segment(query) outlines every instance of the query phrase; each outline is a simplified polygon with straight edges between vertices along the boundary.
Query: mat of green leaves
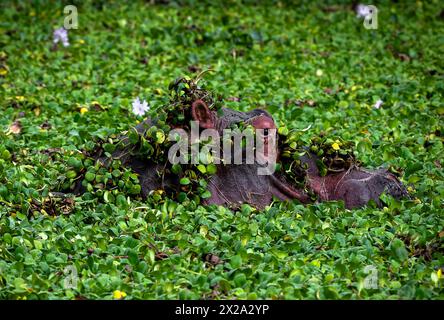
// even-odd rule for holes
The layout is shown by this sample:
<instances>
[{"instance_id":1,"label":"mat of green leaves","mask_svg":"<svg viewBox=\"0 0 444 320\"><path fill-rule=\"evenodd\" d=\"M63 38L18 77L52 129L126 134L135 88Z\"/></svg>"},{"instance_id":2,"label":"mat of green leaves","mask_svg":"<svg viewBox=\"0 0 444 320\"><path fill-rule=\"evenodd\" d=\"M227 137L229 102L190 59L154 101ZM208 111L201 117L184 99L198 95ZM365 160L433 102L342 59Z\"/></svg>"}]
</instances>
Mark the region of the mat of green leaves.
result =
<instances>
[{"instance_id":1,"label":"mat of green leaves","mask_svg":"<svg viewBox=\"0 0 444 320\"><path fill-rule=\"evenodd\" d=\"M0 299L417 299L443 299L444 245L443 105L443 3L436 1L378 2L378 29L366 29L349 4L328 5L309 1L296 5L279 0L257 5L226 1L216 6L189 1L173 1L169 4L152 4L146 1L88 1L77 4L78 28L54 32L64 26L63 6L41 1L32 6L24 2L1 1L0 12ZM179 75L194 75L210 67L215 71L205 77L205 86L222 96L227 107L244 111L264 106L282 126L301 131L307 137L323 133L356 143L355 156L369 169L384 165L399 173L414 199L399 202L387 197L385 207L347 210L338 202L309 205L276 202L261 212L246 205L236 212L223 207L197 205L192 201L165 201L157 206L131 196L138 178L127 172L128 192L116 201L80 196L71 200L49 196L71 176L79 150L93 150L96 141L112 139L141 121L146 110L160 108L169 100L168 84Z\"/></svg>"}]
</instances>

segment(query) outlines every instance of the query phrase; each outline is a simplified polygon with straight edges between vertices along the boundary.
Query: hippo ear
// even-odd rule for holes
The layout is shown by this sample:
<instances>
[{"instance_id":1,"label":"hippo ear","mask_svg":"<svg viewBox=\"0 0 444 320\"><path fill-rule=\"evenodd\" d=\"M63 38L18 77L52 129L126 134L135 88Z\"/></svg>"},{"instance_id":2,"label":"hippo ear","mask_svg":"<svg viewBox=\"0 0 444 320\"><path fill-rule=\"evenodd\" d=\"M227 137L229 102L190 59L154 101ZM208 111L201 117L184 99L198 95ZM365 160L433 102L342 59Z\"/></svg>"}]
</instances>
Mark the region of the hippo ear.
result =
<instances>
[{"instance_id":1,"label":"hippo ear","mask_svg":"<svg viewBox=\"0 0 444 320\"><path fill-rule=\"evenodd\" d=\"M192 116L194 121L198 121L201 128L205 128L206 129L211 128L215 128L215 122L214 117L212 113L205 103L205 102L199 99L195 101L192 105Z\"/></svg>"}]
</instances>

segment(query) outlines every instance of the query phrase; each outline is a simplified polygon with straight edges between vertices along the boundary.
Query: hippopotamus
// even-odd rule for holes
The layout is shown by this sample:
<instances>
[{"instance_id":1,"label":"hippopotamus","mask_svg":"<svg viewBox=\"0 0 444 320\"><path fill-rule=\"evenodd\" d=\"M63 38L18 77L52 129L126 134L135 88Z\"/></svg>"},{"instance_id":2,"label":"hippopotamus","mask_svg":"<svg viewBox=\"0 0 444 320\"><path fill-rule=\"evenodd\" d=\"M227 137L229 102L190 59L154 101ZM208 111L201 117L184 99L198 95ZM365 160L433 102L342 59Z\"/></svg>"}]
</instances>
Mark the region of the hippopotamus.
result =
<instances>
[{"instance_id":1,"label":"hippopotamus","mask_svg":"<svg viewBox=\"0 0 444 320\"><path fill-rule=\"evenodd\" d=\"M364 206L373 200L379 207L383 205L380 199L381 194L385 193L398 199L409 195L404 186L397 177L385 169L369 170L353 165L343 172L331 173L324 176L320 175L316 162L318 156L308 151L300 159L305 168L306 179L304 188L297 187L290 182L281 171L266 175L259 175L257 168L262 165L256 162L252 163L231 164L221 163L217 164L217 172L208 179L207 189L211 192L211 196L203 200L203 204L209 205L214 204L235 207L245 203L257 208L262 209L271 204L274 198L284 201L297 200L303 204L307 204L316 201L343 201L346 208L350 209ZM218 110L211 110L203 100L198 99L191 104L189 118L199 123L200 130L213 129L220 133L234 124L241 123L246 123L266 133L264 139L268 140L267 132L276 129L276 124L271 114L259 108L248 112L242 112L223 107ZM171 193L178 192L180 186L178 177L173 174L163 174L164 165L155 163L146 159L138 159L128 155L121 157L126 152L119 149L116 153L124 165L129 167L138 174L143 197L149 196L150 191L161 189ZM136 128L141 135L156 123L156 119L148 118L139 124ZM277 160L280 151L276 145Z\"/></svg>"}]
</instances>

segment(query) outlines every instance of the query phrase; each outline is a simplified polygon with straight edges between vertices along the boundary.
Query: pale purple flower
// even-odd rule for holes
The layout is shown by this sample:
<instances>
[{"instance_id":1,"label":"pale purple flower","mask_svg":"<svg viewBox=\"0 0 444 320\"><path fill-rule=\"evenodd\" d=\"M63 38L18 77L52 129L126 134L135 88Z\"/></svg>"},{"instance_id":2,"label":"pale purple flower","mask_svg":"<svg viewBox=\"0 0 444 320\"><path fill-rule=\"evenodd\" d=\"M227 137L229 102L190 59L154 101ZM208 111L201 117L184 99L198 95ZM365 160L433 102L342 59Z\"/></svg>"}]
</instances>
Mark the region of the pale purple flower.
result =
<instances>
[{"instance_id":1,"label":"pale purple flower","mask_svg":"<svg viewBox=\"0 0 444 320\"><path fill-rule=\"evenodd\" d=\"M355 12L356 10L357 17L361 18L365 18L367 16L371 14L371 8L369 6L362 4L358 4L356 7Z\"/></svg>"},{"instance_id":2,"label":"pale purple flower","mask_svg":"<svg viewBox=\"0 0 444 320\"><path fill-rule=\"evenodd\" d=\"M59 42L61 42L65 48L66 47L69 46L68 31L62 27L55 30L54 29L53 36L53 43L56 44Z\"/></svg>"},{"instance_id":3,"label":"pale purple flower","mask_svg":"<svg viewBox=\"0 0 444 320\"><path fill-rule=\"evenodd\" d=\"M139 97L138 97L134 99L132 103L132 110L134 114L138 116L142 116L148 111L150 107L146 101L144 99L142 103L141 104Z\"/></svg>"},{"instance_id":4,"label":"pale purple flower","mask_svg":"<svg viewBox=\"0 0 444 320\"><path fill-rule=\"evenodd\" d=\"M375 109L379 109L383 103L384 102L380 99L379 99L375 102L374 107Z\"/></svg>"}]
</instances>

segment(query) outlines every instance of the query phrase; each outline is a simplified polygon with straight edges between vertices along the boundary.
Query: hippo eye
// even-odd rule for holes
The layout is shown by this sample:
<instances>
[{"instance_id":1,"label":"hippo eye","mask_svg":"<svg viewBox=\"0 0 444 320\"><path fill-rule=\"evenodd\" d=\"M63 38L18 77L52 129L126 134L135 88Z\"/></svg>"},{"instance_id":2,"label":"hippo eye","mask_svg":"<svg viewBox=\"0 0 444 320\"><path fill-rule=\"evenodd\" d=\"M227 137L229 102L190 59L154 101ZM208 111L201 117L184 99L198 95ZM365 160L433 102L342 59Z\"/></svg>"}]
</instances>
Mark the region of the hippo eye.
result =
<instances>
[{"instance_id":1,"label":"hippo eye","mask_svg":"<svg viewBox=\"0 0 444 320\"><path fill-rule=\"evenodd\" d=\"M265 127L263 134L265 135L263 136L268 136L268 132L269 134L268 130L270 129L266 128Z\"/></svg>"}]
</instances>

